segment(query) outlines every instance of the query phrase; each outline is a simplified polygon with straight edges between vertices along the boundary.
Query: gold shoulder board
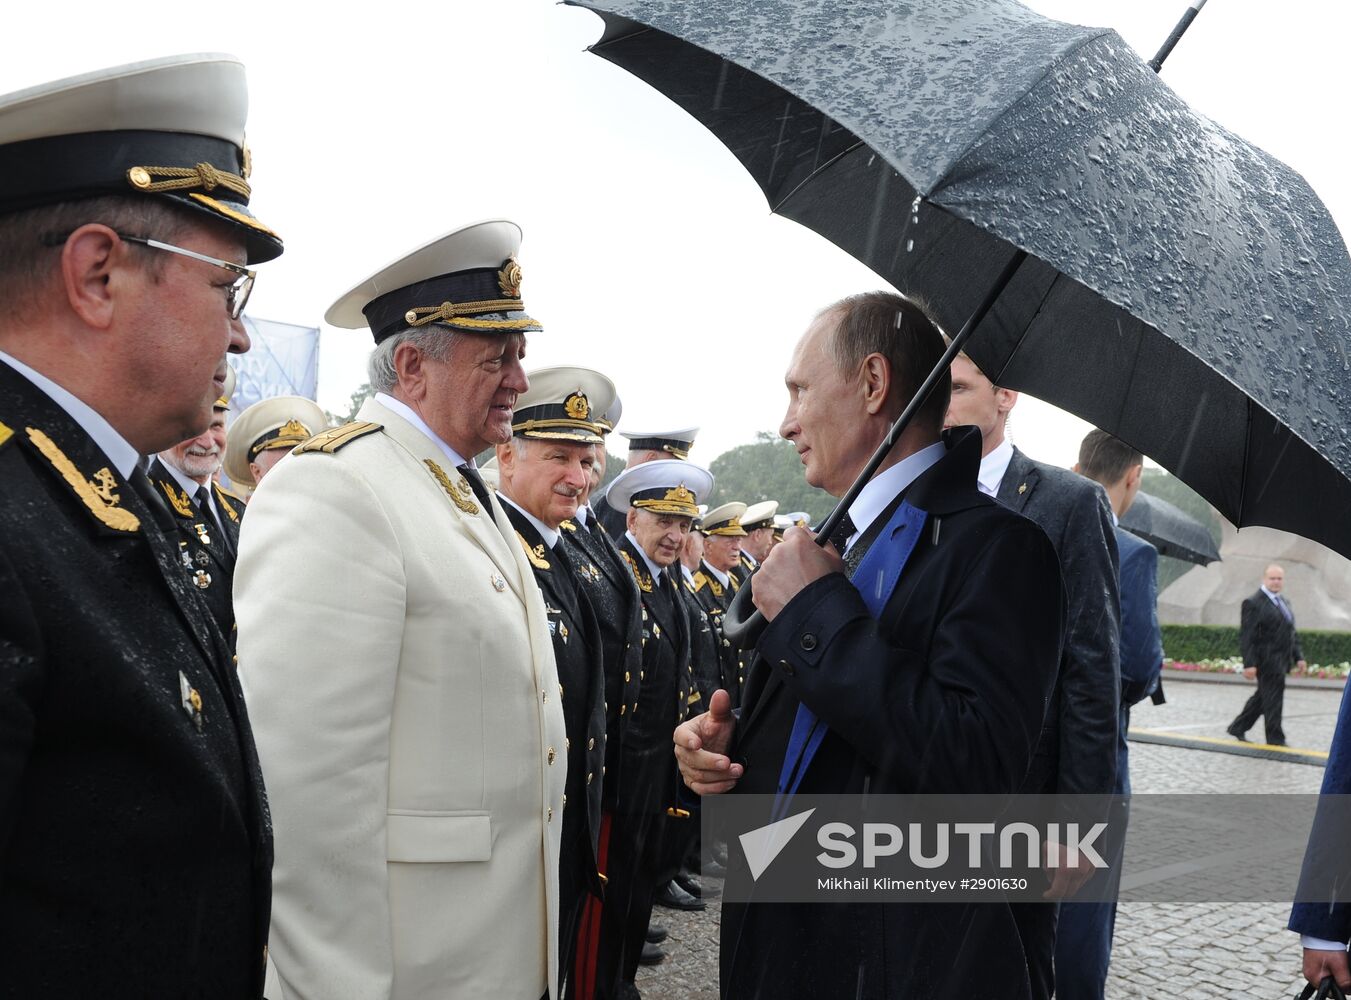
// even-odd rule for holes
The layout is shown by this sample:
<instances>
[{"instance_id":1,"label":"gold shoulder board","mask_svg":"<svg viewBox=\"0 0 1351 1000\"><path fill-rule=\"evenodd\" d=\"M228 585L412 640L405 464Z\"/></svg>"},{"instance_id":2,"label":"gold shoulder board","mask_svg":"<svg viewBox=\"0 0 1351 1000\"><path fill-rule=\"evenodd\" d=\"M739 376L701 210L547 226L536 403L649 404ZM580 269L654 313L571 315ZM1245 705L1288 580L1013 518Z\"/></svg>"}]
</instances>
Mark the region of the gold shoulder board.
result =
<instances>
[{"instance_id":1,"label":"gold shoulder board","mask_svg":"<svg viewBox=\"0 0 1351 1000\"><path fill-rule=\"evenodd\" d=\"M361 437L381 430L383 425L367 421L357 421L321 432L295 448L293 454L315 453L319 452L332 454L351 442Z\"/></svg>"}]
</instances>

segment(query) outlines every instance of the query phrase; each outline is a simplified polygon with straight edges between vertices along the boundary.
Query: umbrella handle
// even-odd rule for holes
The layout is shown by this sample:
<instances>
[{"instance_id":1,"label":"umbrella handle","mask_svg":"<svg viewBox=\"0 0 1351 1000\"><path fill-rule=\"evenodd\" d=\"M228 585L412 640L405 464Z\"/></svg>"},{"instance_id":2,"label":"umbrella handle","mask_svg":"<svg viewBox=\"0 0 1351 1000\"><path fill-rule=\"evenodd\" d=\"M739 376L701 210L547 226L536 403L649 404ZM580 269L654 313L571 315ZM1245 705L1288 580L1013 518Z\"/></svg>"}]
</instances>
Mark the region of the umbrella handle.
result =
<instances>
[{"instance_id":1,"label":"umbrella handle","mask_svg":"<svg viewBox=\"0 0 1351 1000\"><path fill-rule=\"evenodd\" d=\"M1332 976L1326 976L1316 988L1313 983L1307 983L1297 1000L1326 1000L1346 1000L1345 993L1338 985Z\"/></svg>"},{"instance_id":2,"label":"umbrella handle","mask_svg":"<svg viewBox=\"0 0 1351 1000\"><path fill-rule=\"evenodd\" d=\"M897 419L862 471L828 516L816 529L815 545L823 546L865 485L869 482L923 404L999 297L1004 291L1027 256L1026 251L1018 250L1007 263L980 303L959 331ZM765 626L763 615L751 605L753 573L736 593L723 617L723 636L741 649L753 648Z\"/></svg>"},{"instance_id":3,"label":"umbrella handle","mask_svg":"<svg viewBox=\"0 0 1351 1000\"><path fill-rule=\"evenodd\" d=\"M1160 72L1162 64L1170 54L1183 35L1188 29L1201 9L1205 4L1207 0L1192 0L1190 5L1154 57L1146 63L1156 74Z\"/></svg>"}]
</instances>

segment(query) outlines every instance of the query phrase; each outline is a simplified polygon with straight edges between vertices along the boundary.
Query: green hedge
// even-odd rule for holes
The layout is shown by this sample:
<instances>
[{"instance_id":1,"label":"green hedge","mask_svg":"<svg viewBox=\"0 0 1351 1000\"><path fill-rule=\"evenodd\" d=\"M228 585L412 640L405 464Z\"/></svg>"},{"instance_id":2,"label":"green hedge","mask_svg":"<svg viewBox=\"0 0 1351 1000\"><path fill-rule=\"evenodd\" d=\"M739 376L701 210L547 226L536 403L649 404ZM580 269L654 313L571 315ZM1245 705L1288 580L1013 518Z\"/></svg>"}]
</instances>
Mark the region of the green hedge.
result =
<instances>
[{"instance_id":1,"label":"green hedge","mask_svg":"<svg viewBox=\"0 0 1351 1000\"><path fill-rule=\"evenodd\" d=\"M1179 662L1198 662L1202 660L1240 656L1239 629L1235 626L1189 625L1165 625L1161 626L1164 656ZM1308 630L1300 629L1299 634L1302 649L1309 664L1328 666L1351 661L1351 632Z\"/></svg>"}]
</instances>

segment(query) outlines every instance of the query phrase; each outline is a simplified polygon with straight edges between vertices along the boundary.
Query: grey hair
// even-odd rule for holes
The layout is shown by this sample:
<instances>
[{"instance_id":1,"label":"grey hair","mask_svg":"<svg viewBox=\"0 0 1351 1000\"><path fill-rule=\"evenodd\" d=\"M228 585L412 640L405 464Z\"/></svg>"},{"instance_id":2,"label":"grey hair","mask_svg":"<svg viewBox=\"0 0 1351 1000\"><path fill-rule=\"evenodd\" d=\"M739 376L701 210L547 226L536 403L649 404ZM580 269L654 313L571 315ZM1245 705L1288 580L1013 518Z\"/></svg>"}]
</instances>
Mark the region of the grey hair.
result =
<instances>
[{"instance_id":1,"label":"grey hair","mask_svg":"<svg viewBox=\"0 0 1351 1000\"><path fill-rule=\"evenodd\" d=\"M57 249L72 232L86 224L100 223L118 232L173 242L187 229L194 215L164 199L111 195L28 209L0 217L0 309L8 318L14 318L39 300L46 284L55 273L58 254L44 253L44 249ZM151 251L146 264L153 278L157 277L167 255Z\"/></svg>"},{"instance_id":2,"label":"grey hair","mask_svg":"<svg viewBox=\"0 0 1351 1000\"><path fill-rule=\"evenodd\" d=\"M400 344L409 343L433 360L444 362L448 359L457 338L454 332L434 324L419 328L406 328L388 337L376 346L368 361L368 376L372 391L389 393L398 385L398 375L394 362L394 355Z\"/></svg>"}]
</instances>

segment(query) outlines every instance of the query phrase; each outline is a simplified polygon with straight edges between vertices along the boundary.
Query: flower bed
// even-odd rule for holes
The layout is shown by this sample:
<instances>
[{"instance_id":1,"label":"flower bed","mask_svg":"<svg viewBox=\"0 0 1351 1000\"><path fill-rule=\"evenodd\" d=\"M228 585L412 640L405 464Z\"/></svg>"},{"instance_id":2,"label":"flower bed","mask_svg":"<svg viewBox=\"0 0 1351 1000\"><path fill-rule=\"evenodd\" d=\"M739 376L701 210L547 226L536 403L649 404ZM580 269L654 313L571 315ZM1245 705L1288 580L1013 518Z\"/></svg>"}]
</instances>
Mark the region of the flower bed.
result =
<instances>
[{"instance_id":1,"label":"flower bed","mask_svg":"<svg viewBox=\"0 0 1351 1000\"><path fill-rule=\"evenodd\" d=\"M1163 664L1165 669L1185 672L1226 673L1241 675L1244 667L1241 657L1230 657L1229 658L1203 659L1192 662L1179 662L1165 657ZM1309 664L1304 671L1293 670L1289 675L1321 679L1346 679L1351 673L1351 661L1328 665Z\"/></svg>"}]
</instances>

